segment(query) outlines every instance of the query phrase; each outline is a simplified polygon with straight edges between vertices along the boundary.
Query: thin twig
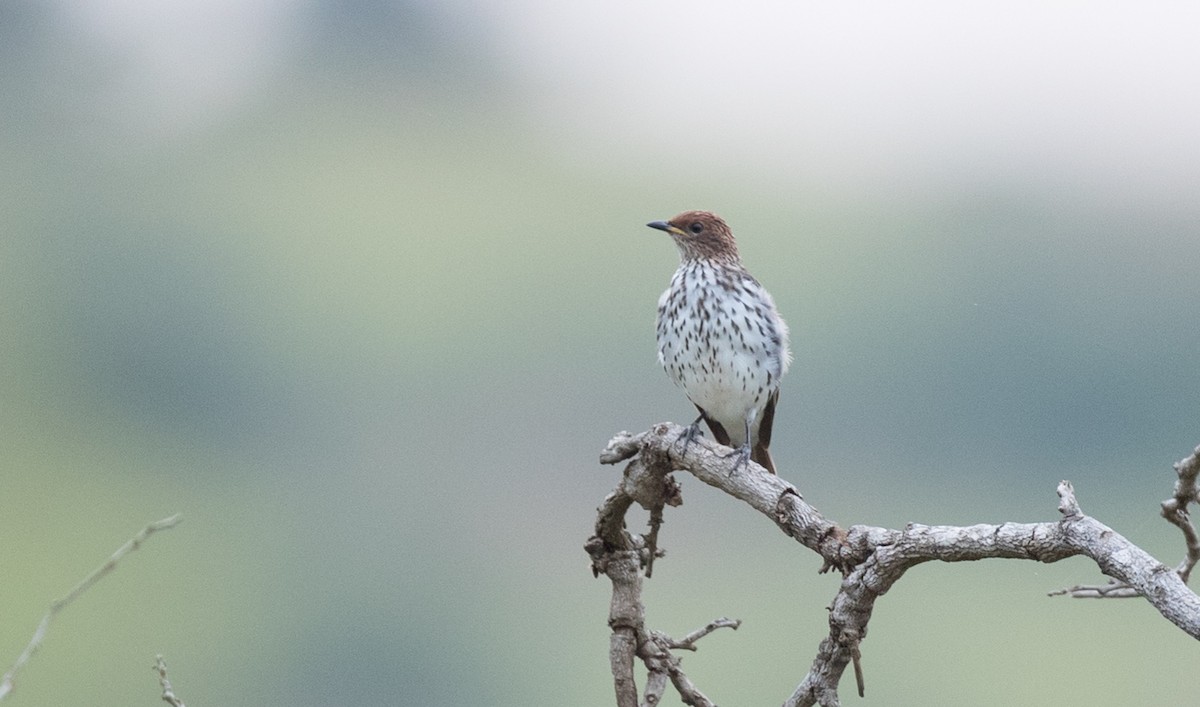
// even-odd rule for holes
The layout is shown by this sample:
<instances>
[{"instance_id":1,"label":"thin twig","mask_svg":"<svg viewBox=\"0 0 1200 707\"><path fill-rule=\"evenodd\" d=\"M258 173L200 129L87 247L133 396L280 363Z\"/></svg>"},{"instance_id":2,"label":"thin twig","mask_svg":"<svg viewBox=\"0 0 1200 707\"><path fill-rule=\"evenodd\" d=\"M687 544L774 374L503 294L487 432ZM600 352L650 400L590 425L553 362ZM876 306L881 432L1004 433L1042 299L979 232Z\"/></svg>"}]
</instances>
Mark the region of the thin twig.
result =
<instances>
[{"instance_id":1,"label":"thin twig","mask_svg":"<svg viewBox=\"0 0 1200 707\"><path fill-rule=\"evenodd\" d=\"M107 561L83 579L63 597L52 603L47 612L42 618L29 643L13 665L0 680L0 701L12 692L15 686L14 682L16 673L22 668L39 648L51 622L55 616L95 584L114 570L118 562L126 555L138 549L148 537L158 531L172 528L180 522L182 515L176 514L148 525L113 553Z\"/></svg>"},{"instance_id":2,"label":"thin twig","mask_svg":"<svg viewBox=\"0 0 1200 707\"><path fill-rule=\"evenodd\" d=\"M665 647L672 649L681 649L693 651L697 650L695 642L720 628L730 628L737 631L741 624L741 620L722 617L712 621L705 626L689 633L680 639L671 639L663 634L655 634L666 640Z\"/></svg>"},{"instance_id":3,"label":"thin twig","mask_svg":"<svg viewBox=\"0 0 1200 707\"><path fill-rule=\"evenodd\" d=\"M650 529L649 533L645 536L646 552L646 558L645 577L649 579L652 575L654 562L659 552L657 542L659 531L663 522L663 504L657 504L651 509L649 523Z\"/></svg>"},{"instance_id":4,"label":"thin twig","mask_svg":"<svg viewBox=\"0 0 1200 707\"><path fill-rule=\"evenodd\" d=\"M168 678L166 664L162 655L157 655L154 668L159 675L160 684L163 690L161 699L173 707L186 707L183 701L174 694L172 686Z\"/></svg>"},{"instance_id":5,"label":"thin twig","mask_svg":"<svg viewBox=\"0 0 1200 707\"><path fill-rule=\"evenodd\" d=\"M1077 585L1048 592L1048 596L1060 596L1067 595L1073 598L1095 598L1099 599L1112 598L1136 598L1141 595L1128 584L1122 581L1111 580L1107 584L1099 585Z\"/></svg>"}]
</instances>

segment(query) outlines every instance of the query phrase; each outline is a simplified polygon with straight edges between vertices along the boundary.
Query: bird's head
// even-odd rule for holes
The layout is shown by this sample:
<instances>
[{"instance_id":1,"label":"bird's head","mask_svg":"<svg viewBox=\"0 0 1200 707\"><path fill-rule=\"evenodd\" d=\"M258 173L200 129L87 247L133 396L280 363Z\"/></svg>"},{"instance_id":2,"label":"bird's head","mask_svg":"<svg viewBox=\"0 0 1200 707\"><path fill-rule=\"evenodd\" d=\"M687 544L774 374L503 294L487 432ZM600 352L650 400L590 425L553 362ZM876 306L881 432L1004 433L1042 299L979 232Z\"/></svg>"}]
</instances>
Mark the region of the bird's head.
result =
<instances>
[{"instance_id":1,"label":"bird's head","mask_svg":"<svg viewBox=\"0 0 1200 707\"><path fill-rule=\"evenodd\" d=\"M737 262L739 257L735 240L729 227L720 217L710 212L702 211L686 211L667 221L654 221L647 224L649 227L664 231L671 235L679 249L683 260L708 259Z\"/></svg>"}]
</instances>

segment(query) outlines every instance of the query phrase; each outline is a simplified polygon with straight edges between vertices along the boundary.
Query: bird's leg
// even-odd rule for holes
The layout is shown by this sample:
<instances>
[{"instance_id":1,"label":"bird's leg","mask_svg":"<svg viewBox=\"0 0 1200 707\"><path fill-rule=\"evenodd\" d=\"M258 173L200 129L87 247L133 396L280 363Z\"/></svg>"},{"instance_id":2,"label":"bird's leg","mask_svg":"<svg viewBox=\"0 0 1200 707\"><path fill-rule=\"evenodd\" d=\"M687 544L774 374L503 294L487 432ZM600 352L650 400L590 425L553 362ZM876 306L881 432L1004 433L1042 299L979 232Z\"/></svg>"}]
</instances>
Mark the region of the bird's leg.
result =
<instances>
[{"instance_id":1,"label":"bird's leg","mask_svg":"<svg viewBox=\"0 0 1200 707\"><path fill-rule=\"evenodd\" d=\"M738 459L728 475L732 476L737 470L746 466L750 460L752 447L751 440L751 424L752 416L748 415L745 420L745 442L741 447L734 450L726 456L726 458L737 455Z\"/></svg>"},{"instance_id":2,"label":"bird's leg","mask_svg":"<svg viewBox=\"0 0 1200 707\"><path fill-rule=\"evenodd\" d=\"M685 456L689 445L701 434L700 423L704 418L704 414L700 414L692 424L688 426L680 437L683 441L683 449L679 456Z\"/></svg>"}]
</instances>

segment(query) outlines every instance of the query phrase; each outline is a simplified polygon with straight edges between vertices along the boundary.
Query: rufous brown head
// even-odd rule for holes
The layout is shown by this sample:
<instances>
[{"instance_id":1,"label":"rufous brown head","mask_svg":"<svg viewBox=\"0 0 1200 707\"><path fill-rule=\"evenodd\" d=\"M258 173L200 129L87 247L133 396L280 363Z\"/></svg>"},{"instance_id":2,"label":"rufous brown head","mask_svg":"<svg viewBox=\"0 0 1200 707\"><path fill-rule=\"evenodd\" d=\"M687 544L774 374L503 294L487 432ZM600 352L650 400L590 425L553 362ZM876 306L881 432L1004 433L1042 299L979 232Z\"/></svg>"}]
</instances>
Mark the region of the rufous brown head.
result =
<instances>
[{"instance_id":1,"label":"rufous brown head","mask_svg":"<svg viewBox=\"0 0 1200 707\"><path fill-rule=\"evenodd\" d=\"M707 211L686 211L667 221L654 221L647 224L649 227L664 231L671 235L679 249L683 260L698 259L707 259L737 262L739 257L735 240L729 227L719 216Z\"/></svg>"}]
</instances>

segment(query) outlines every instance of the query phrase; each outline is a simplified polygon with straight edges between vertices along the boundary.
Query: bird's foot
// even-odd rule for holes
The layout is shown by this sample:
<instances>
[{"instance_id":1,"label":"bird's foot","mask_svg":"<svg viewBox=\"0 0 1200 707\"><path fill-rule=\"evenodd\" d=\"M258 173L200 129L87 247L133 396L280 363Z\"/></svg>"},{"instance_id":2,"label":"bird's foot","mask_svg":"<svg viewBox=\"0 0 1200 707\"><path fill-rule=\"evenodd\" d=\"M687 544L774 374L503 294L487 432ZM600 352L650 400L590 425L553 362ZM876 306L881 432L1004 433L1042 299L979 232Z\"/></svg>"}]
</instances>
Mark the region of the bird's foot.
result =
<instances>
[{"instance_id":1,"label":"bird's foot","mask_svg":"<svg viewBox=\"0 0 1200 707\"><path fill-rule=\"evenodd\" d=\"M724 458L737 457L736 462L729 472L729 476L731 476L740 469L747 467L751 457L751 445L747 443L725 455Z\"/></svg>"},{"instance_id":2,"label":"bird's foot","mask_svg":"<svg viewBox=\"0 0 1200 707\"><path fill-rule=\"evenodd\" d=\"M704 416L700 416L690 425L689 425L676 441L682 440L683 444L683 448L680 454L681 457L686 455L687 450L690 445L697 437L701 435L701 430L699 424Z\"/></svg>"}]
</instances>

